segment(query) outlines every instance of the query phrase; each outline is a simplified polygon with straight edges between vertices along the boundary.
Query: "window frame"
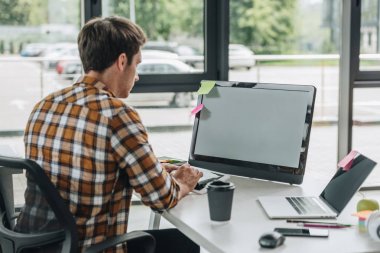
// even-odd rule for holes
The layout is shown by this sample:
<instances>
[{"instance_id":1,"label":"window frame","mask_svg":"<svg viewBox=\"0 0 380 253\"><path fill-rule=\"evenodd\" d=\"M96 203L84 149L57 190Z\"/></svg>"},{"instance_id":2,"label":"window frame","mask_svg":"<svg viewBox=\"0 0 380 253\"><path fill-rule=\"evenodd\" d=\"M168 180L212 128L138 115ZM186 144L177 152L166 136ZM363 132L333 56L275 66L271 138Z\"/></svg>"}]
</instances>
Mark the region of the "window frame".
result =
<instances>
[{"instance_id":1,"label":"window frame","mask_svg":"<svg viewBox=\"0 0 380 253\"><path fill-rule=\"evenodd\" d=\"M228 55L229 33L229 0L204 0L204 46L205 50L204 61L205 63L204 72L200 73L170 74L151 74L147 75L143 74L139 75L140 79L136 84L132 91L136 93L155 92L189 92L198 90L201 80L228 80ZM101 16L102 12L102 7L101 0L86 0L84 6L84 18L86 22L93 17Z\"/></svg>"},{"instance_id":2,"label":"window frame","mask_svg":"<svg viewBox=\"0 0 380 253\"><path fill-rule=\"evenodd\" d=\"M359 88L380 88L380 71L370 71L360 70L360 40L361 18L361 10L362 0L348 0L346 1L342 1L342 47L340 55L340 69L339 92L339 103L338 126L338 160L342 159L352 148L353 109L353 97L354 89Z\"/></svg>"}]
</instances>

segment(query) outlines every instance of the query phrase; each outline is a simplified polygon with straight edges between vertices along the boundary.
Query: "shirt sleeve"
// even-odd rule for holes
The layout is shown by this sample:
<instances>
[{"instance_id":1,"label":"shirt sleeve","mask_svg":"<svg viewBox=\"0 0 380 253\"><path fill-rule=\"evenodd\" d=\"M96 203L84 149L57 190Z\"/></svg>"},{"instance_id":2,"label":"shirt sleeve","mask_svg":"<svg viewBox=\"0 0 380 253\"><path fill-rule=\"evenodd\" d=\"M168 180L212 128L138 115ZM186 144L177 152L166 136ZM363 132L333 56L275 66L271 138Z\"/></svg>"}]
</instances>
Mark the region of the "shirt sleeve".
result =
<instances>
[{"instance_id":1,"label":"shirt sleeve","mask_svg":"<svg viewBox=\"0 0 380 253\"><path fill-rule=\"evenodd\" d=\"M148 139L146 131L137 112L131 109L127 109L119 112L112 120L112 127L113 133L110 141L112 149L119 165L120 169L125 169L128 176L129 184L133 187L135 191L141 195L141 199L144 204L149 206L155 210L164 210L175 206L178 201L179 186L171 177L169 173L162 169L161 165L154 154Z\"/></svg>"}]
</instances>

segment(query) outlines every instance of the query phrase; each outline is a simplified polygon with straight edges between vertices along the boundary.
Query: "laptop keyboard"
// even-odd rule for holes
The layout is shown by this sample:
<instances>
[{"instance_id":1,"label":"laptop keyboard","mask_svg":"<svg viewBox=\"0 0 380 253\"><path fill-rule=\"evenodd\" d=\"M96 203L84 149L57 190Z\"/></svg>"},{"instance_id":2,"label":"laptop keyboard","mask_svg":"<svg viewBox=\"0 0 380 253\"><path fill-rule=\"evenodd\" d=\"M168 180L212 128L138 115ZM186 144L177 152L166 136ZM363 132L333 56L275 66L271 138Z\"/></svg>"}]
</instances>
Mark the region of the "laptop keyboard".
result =
<instances>
[{"instance_id":1,"label":"laptop keyboard","mask_svg":"<svg viewBox=\"0 0 380 253\"><path fill-rule=\"evenodd\" d=\"M293 207L298 213L299 214L318 213L325 213L326 211L319 205L315 199L316 198L304 197L286 197L286 199Z\"/></svg>"}]
</instances>

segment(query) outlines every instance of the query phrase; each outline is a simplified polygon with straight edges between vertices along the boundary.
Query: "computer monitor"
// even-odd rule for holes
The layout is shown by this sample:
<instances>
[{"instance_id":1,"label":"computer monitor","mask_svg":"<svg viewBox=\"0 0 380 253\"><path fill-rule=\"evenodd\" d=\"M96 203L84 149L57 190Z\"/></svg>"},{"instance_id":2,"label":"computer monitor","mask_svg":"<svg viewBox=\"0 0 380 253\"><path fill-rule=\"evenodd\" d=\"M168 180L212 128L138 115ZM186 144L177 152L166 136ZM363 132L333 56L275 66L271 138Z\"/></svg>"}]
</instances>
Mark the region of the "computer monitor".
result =
<instances>
[{"instance_id":1,"label":"computer monitor","mask_svg":"<svg viewBox=\"0 0 380 253\"><path fill-rule=\"evenodd\" d=\"M212 171L235 175L297 184L301 184L305 170L313 113L316 90L315 86L302 85L254 83L222 81L215 81L215 85L209 93L198 97L198 105L203 104L203 109L195 115L189 159L191 165L205 168Z\"/></svg>"}]
</instances>

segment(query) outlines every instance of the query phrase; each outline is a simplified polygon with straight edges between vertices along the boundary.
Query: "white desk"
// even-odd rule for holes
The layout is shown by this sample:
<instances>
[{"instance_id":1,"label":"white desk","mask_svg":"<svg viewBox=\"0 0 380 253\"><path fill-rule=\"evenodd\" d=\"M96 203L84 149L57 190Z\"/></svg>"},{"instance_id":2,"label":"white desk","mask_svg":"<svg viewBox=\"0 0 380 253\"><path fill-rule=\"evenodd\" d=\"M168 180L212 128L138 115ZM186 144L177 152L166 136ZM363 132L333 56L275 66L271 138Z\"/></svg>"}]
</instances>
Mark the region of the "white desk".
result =
<instances>
[{"instance_id":1,"label":"white desk","mask_svg":"<svg viewBox=\"0 0 380 253\"><path fill-rule=\"evenodd\" d=\"M380 242L375 242L365 233L360 233L356 226L345 229L330 229L330 234L328 238L315 238L287 237L284 245L274 249L259 248L258 239L263 233L272 231L276 227L296 227L296 224L290 224L283 220L270 220L257 201L257 197L263 195L319 195L327 183L316 180L305 180L301 186L294 186L251 179L231 177L231 181L236 185L234 196L231 221L225 222L214 222L209 219L209 213L207 195L188 195L174 208L161 215L199 245L211 253L216 252L240 253L249 252L306 252L310 253L317 252L380 252ZM357 218L351 215L356 209L356 202L361 198L360 194L356 194L336 221L344 223L357 224ZM366 196L380 200L379 191L365 192Z\"/></svg>"}]
</instances>

